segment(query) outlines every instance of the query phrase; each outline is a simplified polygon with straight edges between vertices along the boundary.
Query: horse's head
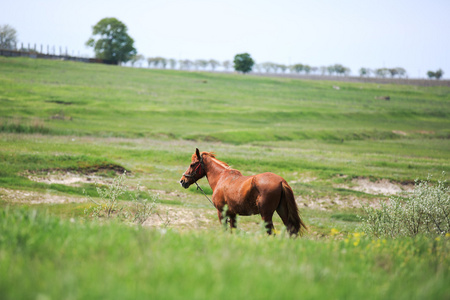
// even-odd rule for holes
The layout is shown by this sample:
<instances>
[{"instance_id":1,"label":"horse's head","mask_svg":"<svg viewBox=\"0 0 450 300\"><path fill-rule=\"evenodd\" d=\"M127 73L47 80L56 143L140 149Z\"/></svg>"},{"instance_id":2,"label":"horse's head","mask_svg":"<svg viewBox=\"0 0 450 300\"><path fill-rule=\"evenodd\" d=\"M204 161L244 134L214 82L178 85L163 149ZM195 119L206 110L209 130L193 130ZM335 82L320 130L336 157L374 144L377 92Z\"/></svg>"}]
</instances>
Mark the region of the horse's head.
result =
<instances>
[{"instance_id":1,"label":"horse's head","mask_svg":"<svg viewBox=\"0 0 450 300\"><path fill-rule=\"evenodd\" d=\"M189 167L186 171L182 176L180 180L180 185L181 183L182 187L187 188L198 180L205 176L206 174L202 156L197 147L196 152L196 153L192 155L191 163Z\"/></svg>"}]
</instances>

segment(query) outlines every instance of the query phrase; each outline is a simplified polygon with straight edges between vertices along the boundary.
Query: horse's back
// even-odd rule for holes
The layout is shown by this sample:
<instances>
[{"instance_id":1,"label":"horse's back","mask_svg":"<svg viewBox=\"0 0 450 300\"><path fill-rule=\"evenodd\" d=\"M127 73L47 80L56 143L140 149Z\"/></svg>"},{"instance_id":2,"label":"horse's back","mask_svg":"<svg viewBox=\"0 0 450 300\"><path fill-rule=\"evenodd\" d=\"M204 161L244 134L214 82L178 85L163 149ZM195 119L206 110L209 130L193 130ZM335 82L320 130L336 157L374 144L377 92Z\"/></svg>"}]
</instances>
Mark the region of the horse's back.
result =
<instances>
[{"instance_id":1,"label":"horse's back","mask_svg":"<svg viewBox=\"0 0 450 300\"><path fill-rule=\"evenodd\" d=\"M238 171L234 170L230 170L222 179L216 188L216 190L213 194L213 198L215 198L220 209L223 205L227 204L230 212L242 215L258 214L258 208L256 204L256 200L258 196L253 182L254 176L244 176Z\"/></svg>"},{"instance_id":2,"label":"horse's back","mask_svg":"<svg viewBox=\"0 0 450 300\"><path fill-rule=\"evenodd\" d=\"M282 189L282 183L286 181L279 175L269 172L259 174L250 176L244 176L238 172L230 172L222 179L220 186L215 193L221 199L217 199L220 207L227 204L231 212L242 215L259 214L261 206L274 206L276 208L281 197Z\"/></svg>"},{"instance_id":3,"label":"horse's back","mask_svg":"<svg viewBox=\"0 0 450 300\"><path fill-rule=\"evenodd\" d=\"M266 192L270 192L281 191L281 184L286 181L280 176L274 173L268 172L264 173L258 174L254 176L254 184L260 193Z\"/></svg>"}]
</instances>

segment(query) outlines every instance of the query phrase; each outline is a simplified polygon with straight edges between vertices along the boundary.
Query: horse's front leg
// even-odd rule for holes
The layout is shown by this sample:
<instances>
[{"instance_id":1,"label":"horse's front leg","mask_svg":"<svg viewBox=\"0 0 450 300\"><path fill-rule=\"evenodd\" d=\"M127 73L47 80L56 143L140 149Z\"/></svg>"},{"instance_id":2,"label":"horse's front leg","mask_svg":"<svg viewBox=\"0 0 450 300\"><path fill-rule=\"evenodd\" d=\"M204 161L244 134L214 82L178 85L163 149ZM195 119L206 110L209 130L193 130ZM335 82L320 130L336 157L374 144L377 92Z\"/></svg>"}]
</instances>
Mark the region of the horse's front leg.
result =
<instances>
[{"instance_id":1,"label":"horse's front leg","mask_svg":"<svg viewBox=\"0 0 450 300\"><path fill-rule=\"evenodd\" d=\"M230 227L231 229L236 228L237 228L236 214L232 214L234 215L230 215Z\"/></svg>"},{"instance_id":2,"label":"horse's front leg","mask_svg":"<svg viewBox=\"0 0 450 300\"><path fill-rule=\"evenodd\" d=\"M223 224L223 217L224 219L223 213L222 211L218 209L217 212L219 220L220 223Z\"/></svg>"},{"instance_id":3,"label":"horse's front leg","mask_svg":"<svg viewBox=\"0 0 450 300\"><path fill-rule=\"evenodd\" d=\"M228 219L229 217L230 229L237 228L236 214L232 214L226 213L225 215L224 211L217 210L219 221L221 224L225 226L224 222L228 222ZM223 219L226 218L225 220Z\"/></svg>"}]
</instances>

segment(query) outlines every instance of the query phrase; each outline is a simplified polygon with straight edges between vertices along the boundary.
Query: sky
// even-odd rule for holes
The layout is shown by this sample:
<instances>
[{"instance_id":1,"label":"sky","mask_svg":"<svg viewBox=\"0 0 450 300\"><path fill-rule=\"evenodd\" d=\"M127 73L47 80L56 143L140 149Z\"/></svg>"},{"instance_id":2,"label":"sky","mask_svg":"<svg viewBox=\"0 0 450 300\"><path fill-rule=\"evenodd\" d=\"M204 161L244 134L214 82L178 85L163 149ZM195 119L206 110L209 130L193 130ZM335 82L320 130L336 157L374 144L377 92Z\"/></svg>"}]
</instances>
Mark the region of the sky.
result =
<instances>
[{"instance_id":1,"label":"sky","mask_svg":"<svg viewBox=\"0 0 450 300\"><path fill-rule=\"evenodd\" d=\"M385 68L404 67L410 78L425 78L427 71L443 69L445 78L450 78L450 0L311 0L307 1L299 0L149 0L145 1L133 0L122 1L114 0L79 0L75 1L55 0L0 0L0 25L8 24L17 30L19 43L40 49L40 45L66 49L73 55L94 56L93 51L84 44L92 36L92 27L104 17L116 17L128 27L128 34L134 39L137 52L147 57L158 56L177 59L215 59L219 61L232 60L236 54L247 52L257 63L270 62L289 65L301 63L319 67L339 63L351 69L351 75L357 75L360 68Z\"/></svg>"}]
</instances>

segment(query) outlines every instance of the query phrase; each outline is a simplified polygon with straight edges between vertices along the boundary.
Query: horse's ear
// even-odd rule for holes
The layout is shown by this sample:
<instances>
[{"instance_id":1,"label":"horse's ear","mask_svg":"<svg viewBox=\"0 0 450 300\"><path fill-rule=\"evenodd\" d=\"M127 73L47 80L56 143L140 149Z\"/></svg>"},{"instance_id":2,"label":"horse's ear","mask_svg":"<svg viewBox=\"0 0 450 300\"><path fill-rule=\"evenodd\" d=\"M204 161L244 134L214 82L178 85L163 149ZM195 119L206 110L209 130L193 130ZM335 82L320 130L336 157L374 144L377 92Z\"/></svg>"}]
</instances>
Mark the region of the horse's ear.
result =
<instances>
[{"instance_id":1,"label":"horse's ear","mask_svg":"<svg viewBox=\"0 0 450 300\"><path fill-rule=\"evenodd\" d=\"M201 156L198 148L196 148L196 153L198 160L201 160Z\"/></svg>"}]
</instances>

